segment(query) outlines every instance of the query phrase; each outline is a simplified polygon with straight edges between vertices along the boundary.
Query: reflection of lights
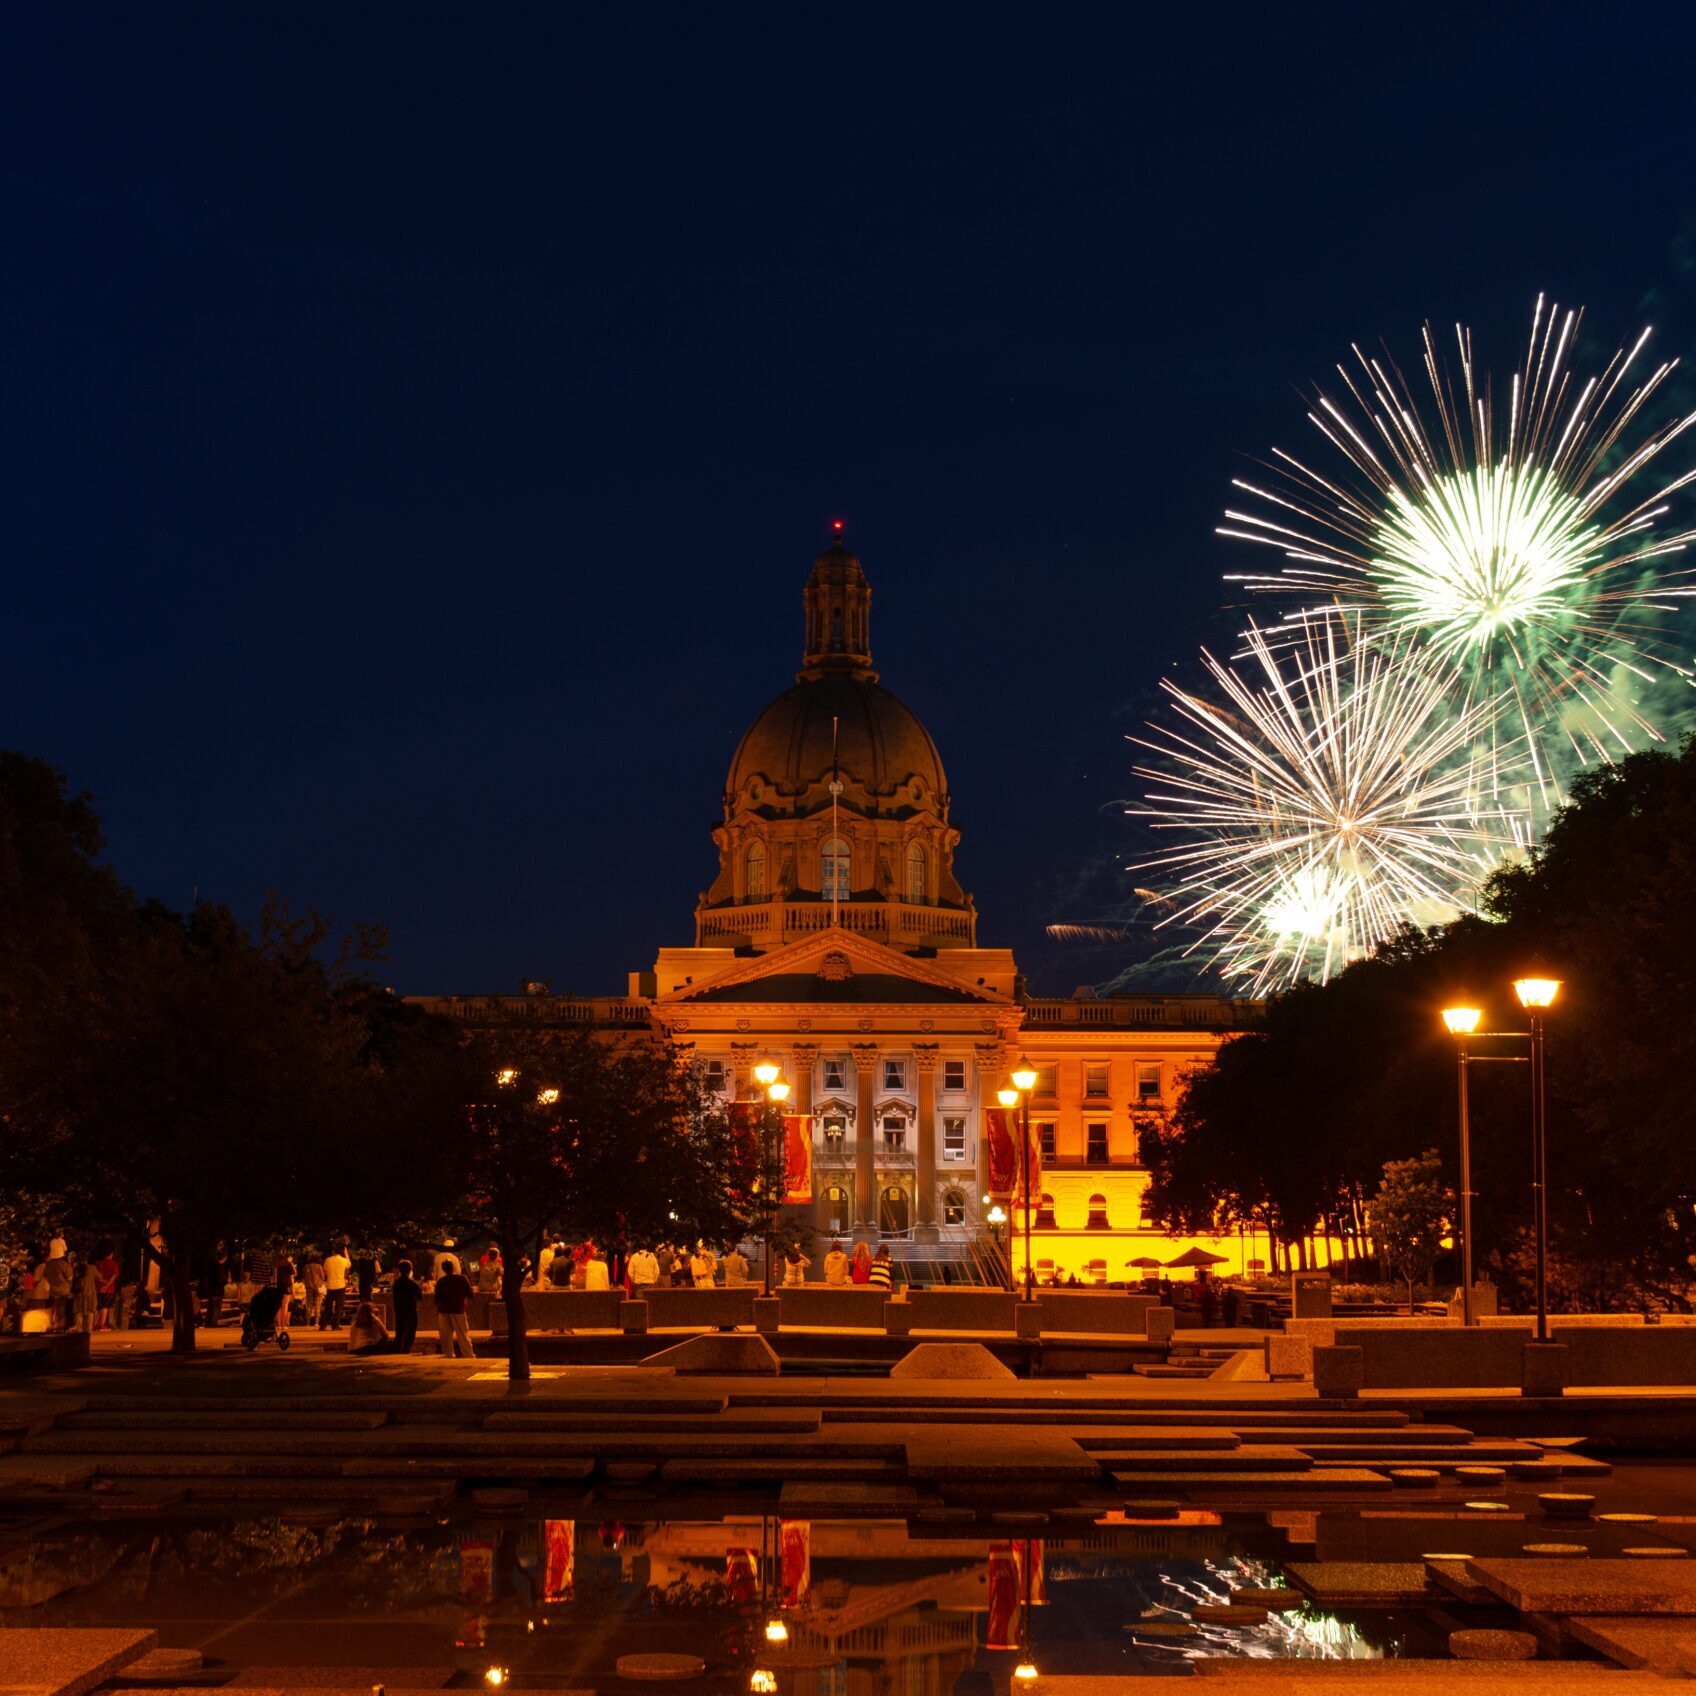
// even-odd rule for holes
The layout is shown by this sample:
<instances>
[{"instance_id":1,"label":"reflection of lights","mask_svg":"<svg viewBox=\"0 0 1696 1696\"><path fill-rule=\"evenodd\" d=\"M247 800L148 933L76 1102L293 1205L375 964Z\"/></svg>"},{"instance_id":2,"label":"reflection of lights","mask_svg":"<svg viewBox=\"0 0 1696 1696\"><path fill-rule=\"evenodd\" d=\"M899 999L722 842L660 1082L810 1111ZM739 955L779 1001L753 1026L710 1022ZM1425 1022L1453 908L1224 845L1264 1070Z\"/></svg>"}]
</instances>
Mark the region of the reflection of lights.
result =
<instances>
[{"instance_id":1,"label":"reflection of lights","mask_svg":"<svg viewBox=\"0 0 1696 1696\"><path fill-rule=\"evenodd\" d=\"M509 1675L506 1668L499 1666L491 1666L486 1669L484 1676L485 1683L492 1688L496 1688L505 1684Z\"/></svg>"},{"instance_id":2,"label":"reflection of lights","mask_svg":"<svg viewBox=\"0 0 1696 1696\"><path fill-rule=\"evenodd\" d=\"M1251 1626L1235 1626L1192 1620L1195 1606L1230 1605L1238 1587L1272 1588L1279 1575L1275 1567L1261 1561L1239 1558L1225 1563L1205 1562L1205 1576L1194 1580L1163 1572L1160 1579L1170 1599L1151 1608L1149 1617L1188 1621L1193 1628L1184 1645L1160 1639L1140 1639L1133 1637L1139 1648L1173 1652L1188 1660L1224 1656L1258 1659L1382 1660L1386 1652L1363 1637L1357 1627L1332 1615L1312 1611L1310 1605L1291 1611L1273 1610L1265 1621Z\"/></svg>"},{"instance_id":3,"label":"reflection of lights","mask_svg":"<svg viewBox=\"0 0 1696 1696\"><path fill-rule=\"evenodd\" d=\"M777 1688L777 1680L774 1672L768 1669L755 1668L750 1675L749 1688L754 1696L773 1696Z\"/></svg>"},{"instance_id":4,"label":"reflection of lights","mask_svg":"<svg viewBox=\"0 0 1696 1696\"><path fill-rule=\"evenodd\" d=\"M1013 1669L1012 1678L1019 1683L1026 1686L1033 1685L1038 1676L1038 1670L1033 1661L1023 1660Z\"/></svg>"},{"instance_id":5,"label":"reflection of lights","mask_svg":"<svg viewBox=\"0 0 1696 1696\"><path fill-rule=\"evenodd\" d=\"M497 1084L502 1087L509 1087L516 1082L518 1075L517 1069L511 1068L502 1068L497 1072L496 1077Z\"/></svg>"},{"instance_id":6,"label":"reflection of lights","mask_svg":"<svg viewBox=\"0 0 1696 1696\"><path fill-rule=\"evenodd\" d=\"M549 1087L539 1091L537 1099L540 1105L554 1105L559 1099L560 1093L558 1089Z\"/></svg>"},{"instance_id":7,"label":"reflection of lights","mask_svg":"<svg viewBox=\"0 0 1696 1696\"><path fill-rule=\"evenodd\" d=\"M773 1617L766 1622L764 1635L767 1641L776 1644L788 1642L789 1632L787 1625L781 1618Z\"/></svg>"}]
</instances>

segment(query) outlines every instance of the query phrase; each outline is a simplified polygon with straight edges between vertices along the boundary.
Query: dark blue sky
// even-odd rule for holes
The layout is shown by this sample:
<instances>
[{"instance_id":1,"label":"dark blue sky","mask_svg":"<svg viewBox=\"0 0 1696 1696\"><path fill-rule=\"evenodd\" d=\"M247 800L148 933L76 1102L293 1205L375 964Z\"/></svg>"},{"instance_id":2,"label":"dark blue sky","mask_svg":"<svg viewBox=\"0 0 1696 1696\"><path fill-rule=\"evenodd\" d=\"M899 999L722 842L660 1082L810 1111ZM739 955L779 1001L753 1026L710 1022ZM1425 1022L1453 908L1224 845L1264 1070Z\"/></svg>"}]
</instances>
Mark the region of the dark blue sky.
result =
<instances>
[{"instance_id":1,"label":"dark blue sky","mask_svg":"<svg viewBox=\"0 0 1696 1696\"><path fill-rule=\"evenodd\" d=\"M1133 843L1104 804L1133 789L1123 736L1219 622L1230 549L1211 534L1241 456L1304 432L1297 390L1359 338L1410 349L1420 320L1470 319L1492 364L1514 360L1537 292L1589 305L1592 332L1611 343L1652 315L1668 353L1692 341L1696 25L1688 8L605 6L10 7L0 19L5 145L0 161L1 742L50 757L98 796L116 863L139 889L181 906L195 889L252 914L267 890L393 926L391 981L407 991L497 988L534 974L580 990L615 990L665 942L686 942L734 740L799 662L801 582L837 513L873 578L876 661L942 746L985 942L1015 944L1051 988L1111 974L1116 958L1041 944L1043 922L1113 912Z\"/></svg>"}]
</instances>

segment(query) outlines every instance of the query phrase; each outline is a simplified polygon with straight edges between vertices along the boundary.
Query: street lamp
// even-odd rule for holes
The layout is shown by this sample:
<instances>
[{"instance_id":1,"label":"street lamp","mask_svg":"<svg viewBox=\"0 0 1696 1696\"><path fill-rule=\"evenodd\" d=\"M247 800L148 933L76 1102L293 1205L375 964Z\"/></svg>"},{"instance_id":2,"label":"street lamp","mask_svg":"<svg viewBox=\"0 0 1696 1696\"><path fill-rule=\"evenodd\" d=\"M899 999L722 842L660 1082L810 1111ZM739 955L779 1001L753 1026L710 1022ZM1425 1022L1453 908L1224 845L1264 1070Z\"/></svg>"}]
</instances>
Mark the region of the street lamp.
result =
<instances>
[{"instance_id":1,"label":"street lamp","mask_svg":"<svg viewBox=\"0 0 1696 1696\"><path fill-rule=\"evenodd\" d=\"M767 1133L766 1149L768 1174L776 1172L778 1160L770 1141L774 1132L781 1136L781 1107L790 1094L791 1086L782 1078L779 1066L766 1055L753 1066L753 1076L762 1087L772 1108ZM768 1198L764 1253L764 1295L769 1298L772 1294L773 1250L773 1232L781 1200L775 1195Z\"/></svg>"},{"instance_id":2,"label":"street lamp","mask_svg":"<svg viewBox=\"0 0 1696 1696\"><path fill-rule=\"evenodd\" d=\"M1034 1262L1032 1256L1032 1210L1033 1200L1031 1192L1029 1099L1037 1080L1037 1068L1022 1055L1010 1073L1012 1087L998 1090L998 1100L1005 1109L1020 1108L1021 1155L1024 1200L1025 1301L1034 1301ZM1009 1260L1009 1275L1011 1280L1011 1264Z\"/></svg>"},{"instance_id":3,"label":"street lamp","mask_svg":"<svg viewBox=\"0 0 1696 1696\"><path fill-rule=\"evenodd\" d=\"M1537 1341L1548 1342L1546 1277L1547 1225L1546 1104L1544 1058L1546 1011L1554 1004L1561 986L1560 979L1529 975L1514 982L1515 992L1530 1021L1532 1112L1534 1152L1534 1208L1536 1263Z\"/></svg>"},{"instance_id":4,"label":"street lamp","mask_svg":"<svg viewBox=\"0 0 1696 1696\"><path fill-rule=\"evenodd\" d=\"M1472 1202L1468 1086L1468 1037L1476 1031L1482 1017L1481 1009L1460 1004L1443 1009L1442 1016L1445 1026L1456 1039L1458 1056L1461 1205L1462 1289L1463 1324L1470 1327L1475 1323L1473 1307L1473 1239L1471 1209Z\"/></svg>"}]
</instances>

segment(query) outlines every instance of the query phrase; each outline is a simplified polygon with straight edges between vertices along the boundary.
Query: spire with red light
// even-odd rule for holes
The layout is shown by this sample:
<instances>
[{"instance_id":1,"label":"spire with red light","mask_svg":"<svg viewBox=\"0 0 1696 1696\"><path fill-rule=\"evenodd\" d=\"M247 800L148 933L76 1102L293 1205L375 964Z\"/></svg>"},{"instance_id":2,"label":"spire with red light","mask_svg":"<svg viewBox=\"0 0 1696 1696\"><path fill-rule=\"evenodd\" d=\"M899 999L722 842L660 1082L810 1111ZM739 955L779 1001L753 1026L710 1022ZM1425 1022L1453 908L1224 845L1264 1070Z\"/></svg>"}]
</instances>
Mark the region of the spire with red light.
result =
<instances>
[{"instance_id":1,"label":"spire with red light","mask_svg":"<svg viewBox=\"0 0 1696 1696\"><path fill-rule=\"evenodd\" d=\"M869 609L871 594L859 559L846 547L843 538L845 520L836 517L830 521L831 545L817 558L804 593L805 645L802 680L844 674L874 681L869 641Z\"/></svg>"}]
</instances>

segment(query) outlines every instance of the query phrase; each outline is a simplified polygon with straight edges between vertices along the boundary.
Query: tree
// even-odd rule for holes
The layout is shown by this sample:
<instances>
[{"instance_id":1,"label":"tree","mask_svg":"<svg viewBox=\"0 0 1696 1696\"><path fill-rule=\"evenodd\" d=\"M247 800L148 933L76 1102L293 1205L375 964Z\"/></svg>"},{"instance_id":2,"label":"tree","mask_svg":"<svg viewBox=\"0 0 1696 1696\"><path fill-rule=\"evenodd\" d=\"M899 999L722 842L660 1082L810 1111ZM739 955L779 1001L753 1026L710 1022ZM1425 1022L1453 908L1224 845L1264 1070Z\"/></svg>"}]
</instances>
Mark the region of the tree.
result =
<instances>
[{"instance_id":1,"label":"tree","mask_svg":"<svg viewBox=\"0 0 1696 1696\"><path fill-rule=\"evenodd\" d=\"M440 1214L462 1236L489 1235L500 1248L503 1264L502 1298L506 1306L509 1377L521 1381L531 1375L522 1282L525 1257L535 1257L545 1236L562 1232L607 1243L625 1240L733 1242L744 1235L753 1212L759 1153L674 1049L647 1036L575 1027L512 1026L477 1033L465 1045L457 1071L443 1071L438 1099L462 1124L459 1136L435 1143Z\"/></svg>"},{"instance_id":2,"label":"tree","mask_svg":"<svg viewBox=\"0 0 1696 1696\"><path fill-rule=\"evenodd\" d=\"M1441 1157L1434 1148L1415 1158L1385 1162L1380 1186L1370 1205L1370 1224L1382 1258L1408 1283L1409 1314L1414 1313L1415 1283L1429 1282L1452 1211L1452 1194L1443 1182Z\"/></svg>"}]
</instances>

